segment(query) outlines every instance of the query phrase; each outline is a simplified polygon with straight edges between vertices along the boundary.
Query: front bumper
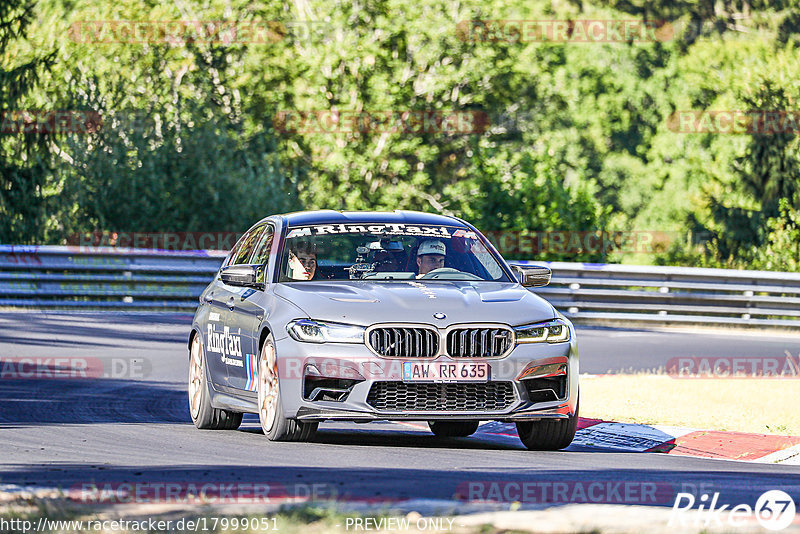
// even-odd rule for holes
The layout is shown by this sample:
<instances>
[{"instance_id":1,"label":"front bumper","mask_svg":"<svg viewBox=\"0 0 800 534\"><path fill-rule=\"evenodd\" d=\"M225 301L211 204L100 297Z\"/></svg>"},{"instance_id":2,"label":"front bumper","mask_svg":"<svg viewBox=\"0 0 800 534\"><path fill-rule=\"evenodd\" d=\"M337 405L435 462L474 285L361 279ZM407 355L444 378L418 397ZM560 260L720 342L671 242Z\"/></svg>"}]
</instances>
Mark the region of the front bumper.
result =
<instances>
[{"instance_id":1,"label":"front bumper","mask_svg":"<svg viewBox=\"0 0 800 534\"><path fill-rule=\"evenodd\" d=\"M575 414L577 409L579 362L574 330L571 326L571 341L563 343L518 344L507 356L498 359L486 358L464 358L454 359L444 356L433 359L385 358L377 356L364 345L328 343L320 344L298 342L286 336L276 341L282 401L285 417L306 421L335 420L365 422L381 420L480 420L519 421L549 419L563 419ZM431 362L486 361L491 367L490 383L507 383L513 393L513 399L500 409L442 409L406 410L378 409L369 402L370 392L377 382L402 383L402 363L409 361ZM525 381L517 379L526 368L550 365L554 362L565 363L564 392L552 400L532 400ZM305 384L309 365L326 377L358 380L349 390L344 400L307 400L308 390ZM453 386L439 389L452 393L454 387L470 391L468 382L450 382Z\"/></svg>"},{"instance_id":2,"label":"front bumper","mask_svg":"<svg viewBox=\"0 0 800 534\"><path fill-rule=\"evenodd\" d=\"M340 421L366 422L386 420L397 421L466 420L493 420L509 422L529 421L547 419L566 419L574 413L567 402L551 408L542 408L524 407L506 414L498 414L494 412L452 412L442 411L393 413L379 412L367 413L325 408L319 406L311 407L302 406L295 416L300 421L318 422L327 420Z\"/></svg>"}]
</instances>

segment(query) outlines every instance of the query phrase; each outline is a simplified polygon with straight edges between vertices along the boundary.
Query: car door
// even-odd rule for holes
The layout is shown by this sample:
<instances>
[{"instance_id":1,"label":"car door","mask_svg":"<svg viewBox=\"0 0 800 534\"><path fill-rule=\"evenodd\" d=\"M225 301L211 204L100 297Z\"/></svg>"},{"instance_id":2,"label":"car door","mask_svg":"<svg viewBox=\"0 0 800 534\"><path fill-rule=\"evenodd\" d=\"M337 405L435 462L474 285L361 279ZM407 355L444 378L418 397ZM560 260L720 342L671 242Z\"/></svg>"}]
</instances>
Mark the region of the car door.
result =
<instances>
[{"instance_id":1,"label":"car door","mask_svg":"<svg viewBox=\"0 0 800 534\"><path fill-rule=\"evenodd\" d=\"M227 303L226 326L230 336L234 339L235 353L229 354L226 360L228 375L228 386L235 389L256 392L256 380L255 382L257 341L255 332L264 316L264 311L259 302L262 292L258 289L246 287L226 286L229 295ZM268 256L274 234L273 224L265 223L254 228L248 242L243 245L233 264L248 264L259 263L254 258L266 247Z\"/></svg>"},{"instance_id":2,"label":"car door","mask_svg":"<svg viewBox=\"0 0 800 534\"><path fill-rule=\"evenodd\" d=\"M265 312L263 291L250 288L242 288L247 290L241 292L233 310L229 315L231 319L231 327L241 328L250 337L247 341L248 350L244 357L243 366L229 369L231 387L247 391L256 392L256 381L258 341L256 330L264 317ZM265 283L268 264L274 241L275 229L272 224L267 224L260 235L252 255L248 261L254 265L260 265L258 281L263 284Z\"/></svg>"},{"instance_id":3,"label":"car door","mask_svg":"<svg viewBox=\"0 0 800 534\"><path fill-rule=\"evenodd\" d=\"M225 328L229 311L228 304L233 295L228 285L225 285L218 276L202 296L202 302L207 309L201 317L200 324L204 325L203 338L207 365L211 382L217 387L229 385L229 377L228 366L226 362L226 354L228 342ZM242 246L246 242L247 234L244 234L236 244L222 266L223 268L233 263Z\"/></svg>"}]
</instances>

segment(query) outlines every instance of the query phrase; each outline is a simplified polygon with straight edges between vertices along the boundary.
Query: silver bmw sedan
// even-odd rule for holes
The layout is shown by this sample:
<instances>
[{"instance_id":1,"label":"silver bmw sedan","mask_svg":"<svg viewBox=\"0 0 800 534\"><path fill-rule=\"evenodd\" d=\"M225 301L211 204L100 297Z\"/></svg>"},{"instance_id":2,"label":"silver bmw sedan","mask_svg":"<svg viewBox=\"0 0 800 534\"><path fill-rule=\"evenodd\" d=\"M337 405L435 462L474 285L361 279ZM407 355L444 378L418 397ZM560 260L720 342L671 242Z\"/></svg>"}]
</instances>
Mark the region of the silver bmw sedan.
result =
<instances>
[{"instance_id":1,"label":"silver bmw sedan","mask_svg":"<svg viewBox=\"0 0 800 534\"><path fill-rule=\"evenodd\" d=\"M275 441L311 440L321 421L426 421L435 436L462 437L475 433L481 421L515 422L522 443L531 450L555 450L567 447L575 435L578 418L578 353L573 325L548 302L527 289L548 284L551 270L543 266L510 266L483 235L469 223L453 217L408 211L382 212L311 211L269 216L251 227L234 246L216 276L201 295L189 339L189 403L192 420L201 429L237 429L244 413L257 413L265 435Z\"/></svg>"}]
</instances>

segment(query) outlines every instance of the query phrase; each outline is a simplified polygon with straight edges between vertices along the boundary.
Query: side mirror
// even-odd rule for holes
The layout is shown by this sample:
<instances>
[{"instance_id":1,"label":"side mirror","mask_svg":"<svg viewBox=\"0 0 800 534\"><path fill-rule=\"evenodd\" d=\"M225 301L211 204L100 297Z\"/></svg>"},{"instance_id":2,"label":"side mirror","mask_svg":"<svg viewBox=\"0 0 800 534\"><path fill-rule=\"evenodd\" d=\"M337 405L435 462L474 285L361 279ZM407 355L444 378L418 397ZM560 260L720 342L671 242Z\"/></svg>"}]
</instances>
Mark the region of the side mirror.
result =
<instances>
[{"instance_id":1,"label":"side mirror","mask_svg":"<svg viewBox=\"0 0 800 534\"><path fill-rule=\"evenodd\" d=\"M548 285L551 279L552 272L550 268L544 266L528 265L524 266L516 265L511 265L512 269L517 276L520 283L525 287L542 287Z\"/></svg>"},{"instance_id":2,"label":"side mirror","mask_svg":"<svg viewBox=\"0 0 800 534\"><path fill-rule=\"evenodd\" d=\"M233 286L248 287L262 289L262 284L257 283L257 278L258 270L262 265L239 264L226 267L220 272L220 277L223 283Z\"/></svg>"}]
</instances>

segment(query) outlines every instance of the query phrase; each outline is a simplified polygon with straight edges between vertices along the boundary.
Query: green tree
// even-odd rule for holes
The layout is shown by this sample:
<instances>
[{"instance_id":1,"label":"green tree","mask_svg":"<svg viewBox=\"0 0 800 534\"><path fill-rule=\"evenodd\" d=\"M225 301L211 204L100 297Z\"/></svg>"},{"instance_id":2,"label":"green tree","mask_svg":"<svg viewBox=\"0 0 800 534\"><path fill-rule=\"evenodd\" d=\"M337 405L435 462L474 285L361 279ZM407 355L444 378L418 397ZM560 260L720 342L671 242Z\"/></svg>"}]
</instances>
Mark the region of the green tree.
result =
<instances>
[{"instance_id":1,"label":"green tree","mask_svg":"<svg viewBox=\"0 0 800 534\"><path fill-rule=\"evenodd\" d=\"M594 232L606 230L607 211L599 208L590 188L577 179L579 185L572 187L565 185L564 175L569 169L547 154L540 154L530 149L513 150L503 147L498 149L484 148L474 151L469 175L447 190L453 212L464 216L484 232L506 231L513 237L512 243L523 237L539 234L543 239L537 241L538 250L520 250L507 256L516 259L534 259L552 261L607 261L609 256L608 250L558 250L543 234L554 231Z\"/></svg>"},{"instance_id":2,"label":"green tree","mask_svg":"<svg viewBox=\"0 0 800 534\"><path fill-rule=\"evenodd\" d=\"M42 71L50 66L55 58L52 54L21 56L15 46L16 42L25 39L32 19L35 5L34 1L18 0L0 0L0 122L2 126L0 130L0 242L31 243L41 239L48 214L48 200L47 181L51 133L36 131L36 119L29 114L20 113L30 100L26 98L37 84Z\"/></svg>"},{"instance_id":3,"label":"green tree","mask_svg":"<svg viewBox=\"0 0 800 534\"><path fill-rule=\"evenodd\" d=\"M768 219L765 224L765 233L763 245L754 248L751 267L757 269L796 272L800 271L800 210L787 199L780 199L777 216Z\"/></svg>"}]
</instances>

